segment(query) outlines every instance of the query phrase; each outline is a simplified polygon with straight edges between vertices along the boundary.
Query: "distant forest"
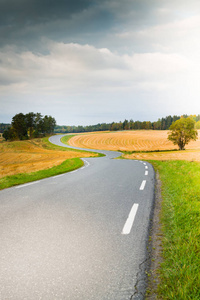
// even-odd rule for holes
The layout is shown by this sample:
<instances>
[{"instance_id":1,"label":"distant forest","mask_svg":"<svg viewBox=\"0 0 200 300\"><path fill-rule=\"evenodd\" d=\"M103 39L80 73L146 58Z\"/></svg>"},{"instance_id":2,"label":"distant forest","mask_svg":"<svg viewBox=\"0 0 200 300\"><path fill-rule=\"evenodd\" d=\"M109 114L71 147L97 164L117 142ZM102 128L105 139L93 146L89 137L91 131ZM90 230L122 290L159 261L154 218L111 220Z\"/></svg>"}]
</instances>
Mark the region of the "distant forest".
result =
<instances>
[{"instance_id":1,"label":"distant forest","mask_svg":"<svg viewBox=\"0 0 200 300\"><path fill-rule=\"evenodd\" d=\"M55 119L46 115L43 120L41 114L36 114L34 117L37 115L39 122L35 122L35 137L39 133L45 133L43 132L49 133L54 131L54 133L79 133L83 132L106 131L130 130L168 130L171 124L177 120L183 117L184 118L190 117L194 119L196 123L196 128L200 130L200 115L186 115L178 116L174 115L174 116L169 115L164 118L158 119L159 120L154 122L146 121L140 121L126 120L126 119L122 122L103 123L99 123L95 125L81 126L82 125L76 126L64 126L56 125ZM2 133L6 130L11 127L11 124L0 123L0 133ZM50 123L50 127L46 126ZM27 115L30 116L31 112ZM30 124L28 127L31 128ZM41 127L40 129L37 127ZM33 119L36 120L37 118Z\"/></svg>"},{"instance_id":2,"label":"distant forest","mask_svg":"<svg viewBox=\"0 0 200 300\"><path fill-rule=\"evenodd\" d=\"M173 116L170 115L164 118L158 119L159 120L154 122L146 121L133 121L132 119L129 121L125 119L123 122L102 123L96 124L98 125L80 126L62 126L56 125L54 131L56 133L78 133L85 132L104 131L108 131L129 130L168 130L171 124L177 120L183 117L184 118L190 117L193 118L200 126L200 115L193 115L189 116L187 115L177 116L175 115Z\"/></svg>"}]
</instances>

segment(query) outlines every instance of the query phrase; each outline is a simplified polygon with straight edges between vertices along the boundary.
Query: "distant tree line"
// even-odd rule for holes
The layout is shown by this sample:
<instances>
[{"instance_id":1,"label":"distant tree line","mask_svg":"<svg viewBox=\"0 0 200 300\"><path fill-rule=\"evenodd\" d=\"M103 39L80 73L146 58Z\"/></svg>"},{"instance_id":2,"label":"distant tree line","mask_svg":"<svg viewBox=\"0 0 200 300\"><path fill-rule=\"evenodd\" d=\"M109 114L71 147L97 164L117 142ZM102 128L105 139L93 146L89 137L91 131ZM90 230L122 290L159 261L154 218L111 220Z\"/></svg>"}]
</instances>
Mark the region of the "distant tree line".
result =
<instances>
[{"instance_id":1,"label":"distant tree line","mask_svg":"<svg viewBox=\"0 0 200 300\"><path fill-rule=\"evenodd\" d=\"M17 114L12 118L12 122L10 126L5 129L3 133L3 137L7 140L23 140L44 136L48 134L52 134L54 133L54 129L56 125L56 120L51 116L49 116L45 115L44 117L39 113L35 113L31 112L26 114L21 113Z\"/></svg>"},{"instance_id":2,"label":"distant tree line","mask_svg":"<svg viewBox=\"0 0 200 300\"><path fill-rule=\"evenodd\" d=\"M146 121L133 121L132 119L129 121L125 119L123 122L102 123L96 124L98 125L80 126L58 126L60 125L55 126L55 128L54 132L57 133L79 133L84 132L105 131L109 131L130 130L142 130L140 129L147 130L168 130L172 123L181 118L184 118L191 117L196 123L196 128L200 130L200 119L200 115L193 115L189 116L187 115L177 116L175 115L173 116L170 115L164 118L158 119L159 120L154 122Z\"/></svg>"},{"instance_id":3,"label":"distant tree line","mask_svg":"<svg viewBox=\"0 0 200 300\"><path fill-rule=\"evenodd\" d=\"M34 113L32 112L25 115L21 113L14 116L11 124L0 123L0 131L3 135L6 140L10 140L19 139L21 140L31 138L39 137L54 133L79 133L83 132L106 131L133 130L169 130L172 123L182 118L191 117L195 122L195 128L200 130L200 115L191 115L173 116L169 115L154 122L146 121L135 121L126 119L122 122L103 123L99 123L95 125L83 126L62 126L56 125L56 121L53 117L45 115L44 117L39 113Z\"/></svg>"}]
</instances>

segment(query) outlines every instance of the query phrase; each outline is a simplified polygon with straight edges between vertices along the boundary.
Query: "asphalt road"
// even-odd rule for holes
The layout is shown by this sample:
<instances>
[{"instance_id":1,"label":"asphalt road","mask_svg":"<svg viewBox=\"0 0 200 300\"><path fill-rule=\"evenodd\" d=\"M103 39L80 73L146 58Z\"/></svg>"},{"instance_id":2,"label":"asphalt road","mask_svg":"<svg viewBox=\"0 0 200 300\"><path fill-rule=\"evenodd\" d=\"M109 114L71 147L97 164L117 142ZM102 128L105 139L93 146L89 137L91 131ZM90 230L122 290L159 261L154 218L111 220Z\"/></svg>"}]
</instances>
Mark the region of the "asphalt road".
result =
<instances>
[{"instance_id":1,"label":"asphalt road","mask_svg":"<svg viewBox=\"0 0 200 300\"><path fill-rule=\"evenodd\" d=\"M42 300L68 299L73 300L116 300L143 299L144 285L143 279L146 256L146 242L148 238L148 230L154 195L154 172L151 165L142 161L119 160L111 158L117 157L120 153L103 151L108 156L101 158L84 158L85 166L76 171L7 189L0 191L0 300L7 300L13 299ZM59 136L51 137L52 142L59 144Z\"/></svg>"}]
</instances>

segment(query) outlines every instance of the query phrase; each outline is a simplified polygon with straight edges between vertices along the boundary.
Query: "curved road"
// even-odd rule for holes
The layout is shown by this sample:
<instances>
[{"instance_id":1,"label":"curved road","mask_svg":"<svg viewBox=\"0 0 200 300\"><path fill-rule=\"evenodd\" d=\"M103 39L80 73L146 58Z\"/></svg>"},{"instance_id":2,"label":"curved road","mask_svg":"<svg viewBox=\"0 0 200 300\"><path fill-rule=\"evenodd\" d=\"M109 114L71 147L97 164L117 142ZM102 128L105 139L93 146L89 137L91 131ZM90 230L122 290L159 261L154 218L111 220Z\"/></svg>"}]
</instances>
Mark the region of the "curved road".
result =
<instances>
[{"instance_id":1,"label":"curved road","mask_svg":"<svg viewBox=\"0 0 200 300\"><path fill-rule=\"evenodd\" d=\"M148 238L148 229L152 210L154 195L154 172L151 165L142 161L121 160L111 159L120 155L116 152L102 151L107 156L100 158L90 158L84 159L85 166L79 170L0 191L0 300L7 300L13 299L44 300L66 299L75 300L115 300L144 299L143 295L145 286L143 278L146 258L146 242ZM51 143L60 144L60 136L50 138Z\"/></svg>"}]
</instances>

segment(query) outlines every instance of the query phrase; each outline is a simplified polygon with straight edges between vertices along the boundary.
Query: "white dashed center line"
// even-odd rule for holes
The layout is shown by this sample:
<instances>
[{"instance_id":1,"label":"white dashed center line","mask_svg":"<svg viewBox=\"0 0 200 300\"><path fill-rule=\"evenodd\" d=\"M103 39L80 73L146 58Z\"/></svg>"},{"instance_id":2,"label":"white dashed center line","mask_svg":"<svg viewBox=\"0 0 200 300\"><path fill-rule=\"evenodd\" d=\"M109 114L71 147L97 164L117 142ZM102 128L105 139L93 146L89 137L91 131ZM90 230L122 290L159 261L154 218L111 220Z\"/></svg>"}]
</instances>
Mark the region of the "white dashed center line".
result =
<instances>
[{"instance_id":1,"label":"white dashed center line","mask_svg":"<svg viewBox=\"0 0 200 300\"><path fill-rule=\"evenodd\" d=\"M123 228L122 233L124 235L128 235L130 232L133 225L134 219L137 212L137 211L139 204L133 204L133 205L130 212L125 224Z\"/></svg>"},{"instance_id":2,"label":"white dashed center line","mask_svg":"<svg viewBox=\"0 0 200 300\"><path fill-rule=\"evenodd\" d=\"M141 186L140 185L140 190L144 190L145 184L146 186L146 180L143 180Z\"/></svg>"}]
</instances>

